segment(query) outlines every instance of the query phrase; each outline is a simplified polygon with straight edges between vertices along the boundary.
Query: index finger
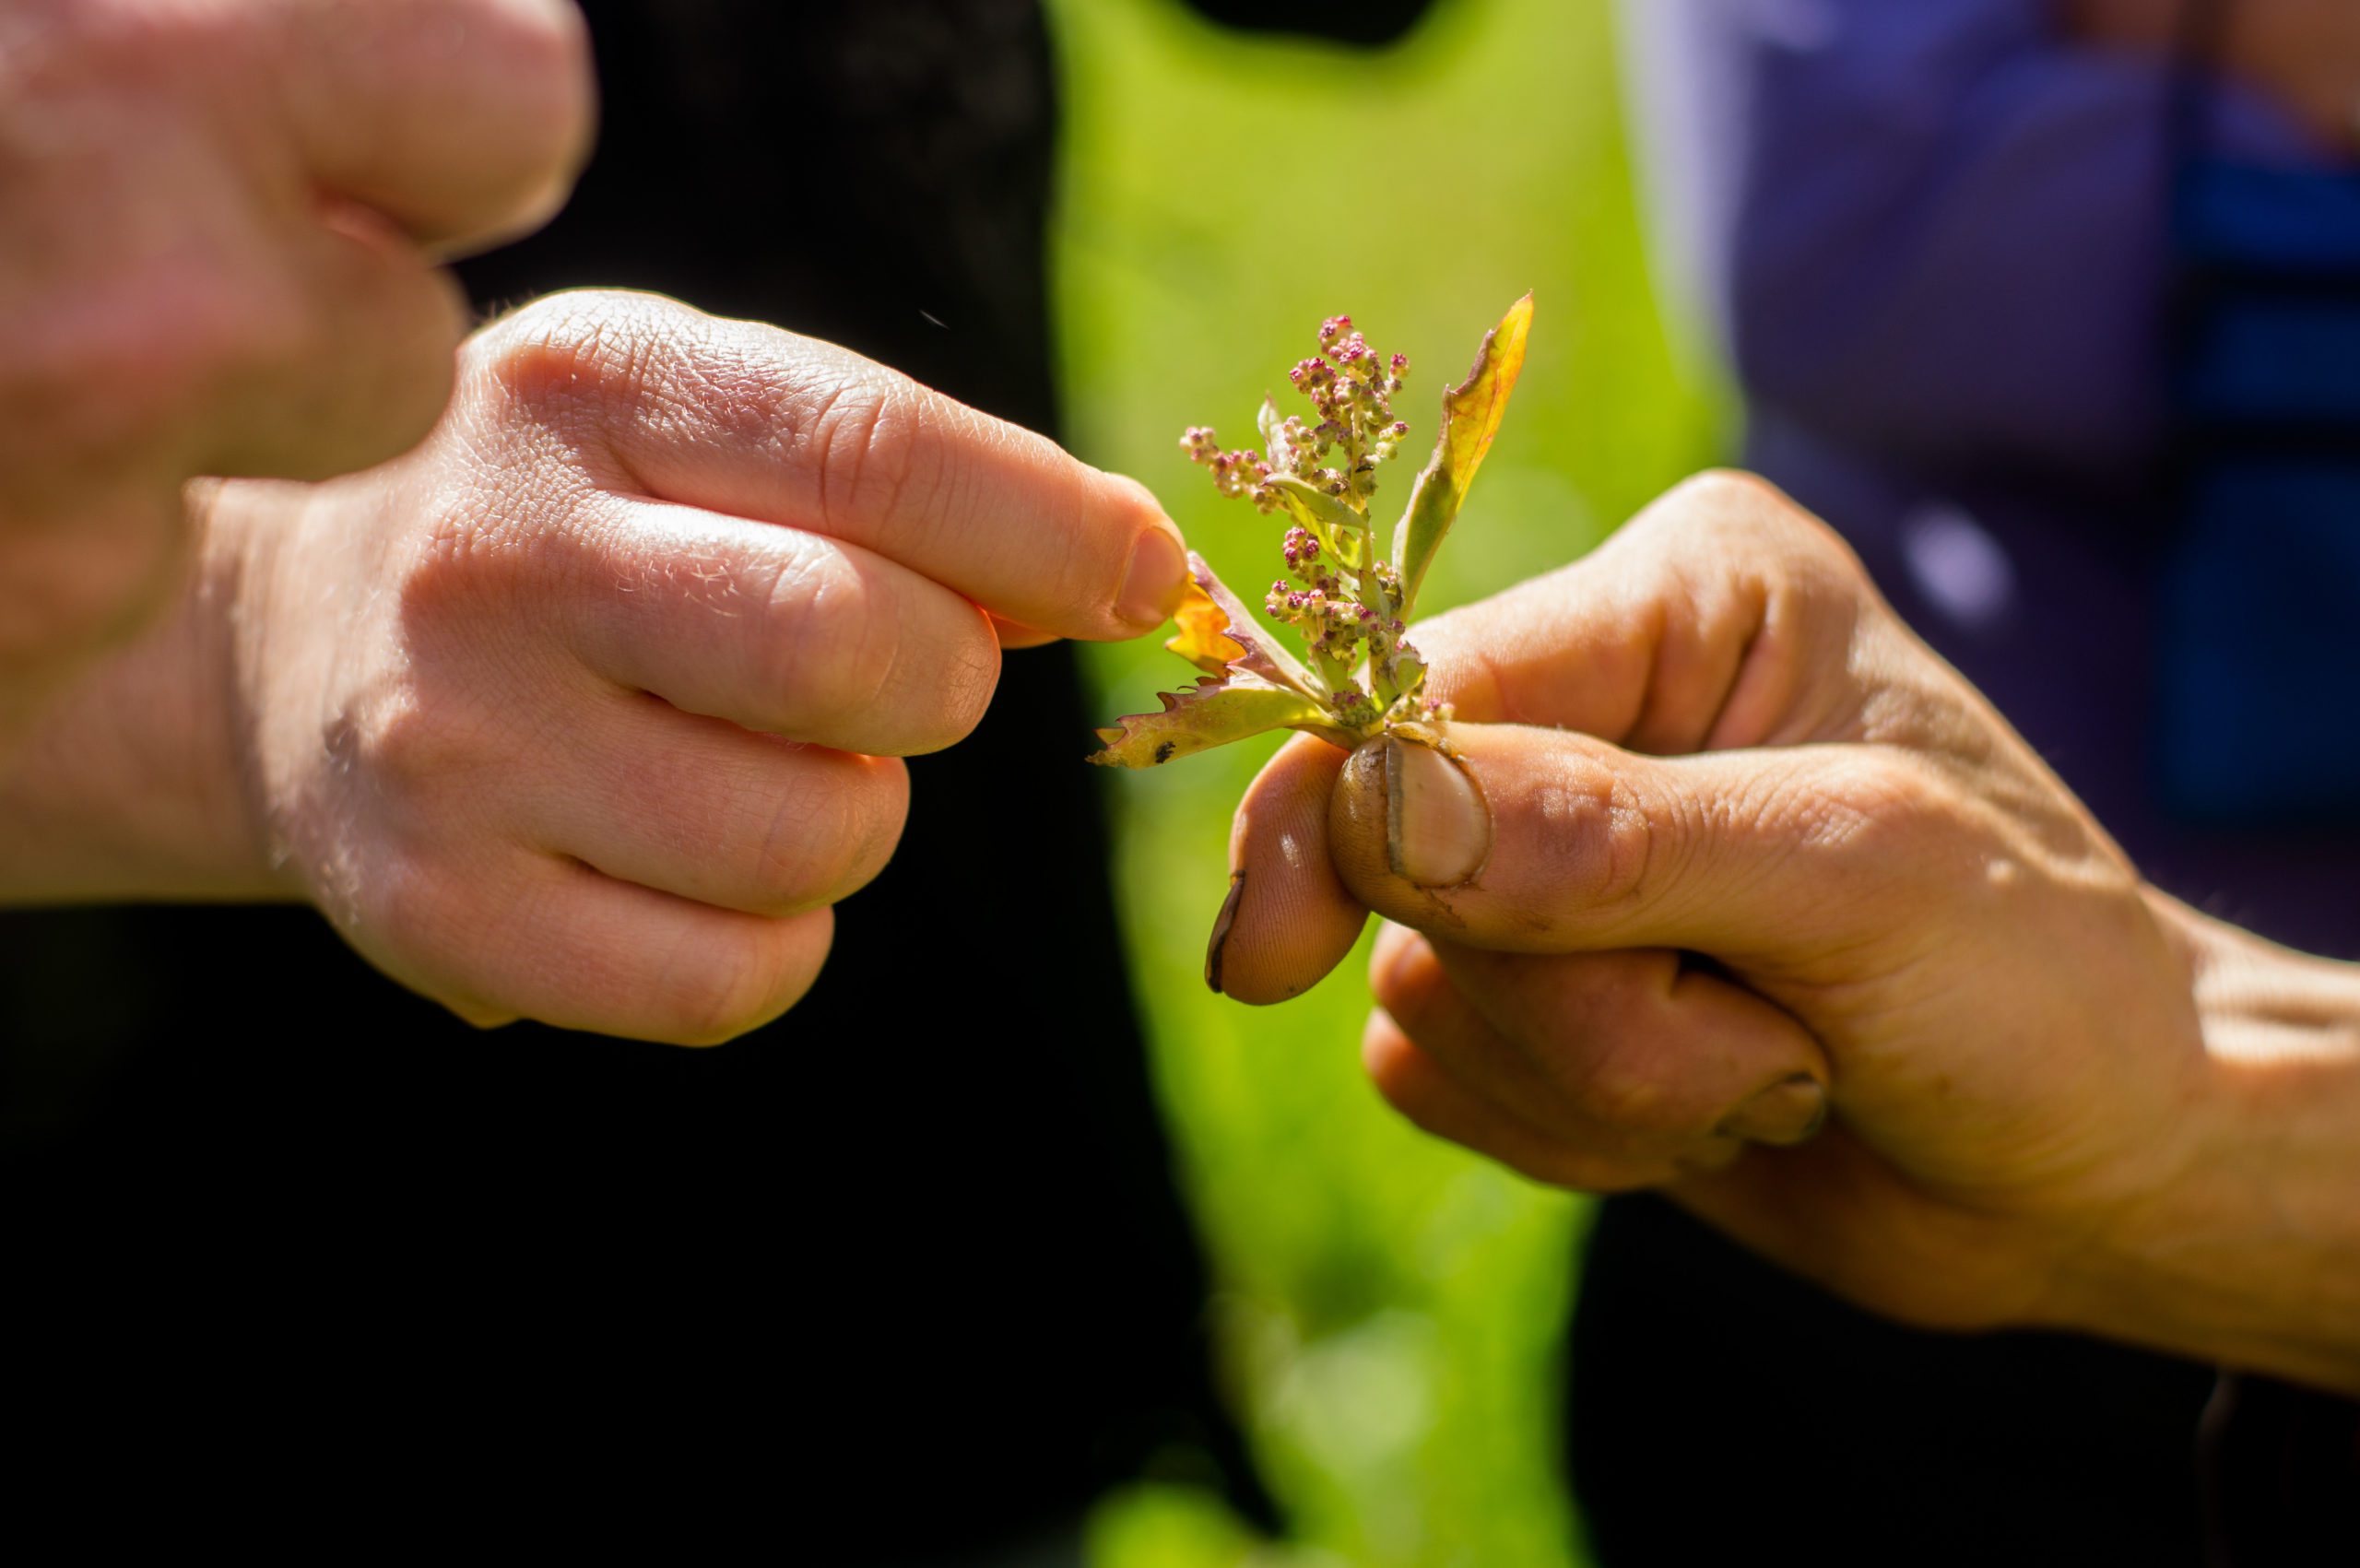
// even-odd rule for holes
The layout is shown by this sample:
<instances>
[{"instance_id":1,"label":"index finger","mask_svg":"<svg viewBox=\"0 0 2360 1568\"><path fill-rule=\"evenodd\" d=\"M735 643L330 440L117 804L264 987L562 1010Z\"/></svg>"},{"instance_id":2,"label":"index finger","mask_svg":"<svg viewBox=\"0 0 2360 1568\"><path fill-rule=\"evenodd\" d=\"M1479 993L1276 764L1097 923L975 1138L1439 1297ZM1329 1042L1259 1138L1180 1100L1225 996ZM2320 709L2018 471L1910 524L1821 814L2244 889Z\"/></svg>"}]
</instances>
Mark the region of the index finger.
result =
<instances>
[{"instance_id":1,"label":"index finger","mask_svg":"<svg viewBox=\"0 0 2360 1568\"><path fill-rule=\"evenodd\" d=\"M1681 484L1632 520L1588 557L1484 600L1420 623L1410 634L1432 668L1428 691L1469 720L1572 729L1645 753L1667 755L1835 737L1851 717L1858 695L1848 655L1875 591L1847 545L1769 484L1747 475L1711 472Z\"/></svg>"},{"instance_id":2,"label":"index finger","mask_svg":"<svg viewBox=\"0 0 2360 1568\"><path fill-rule=\"evenodd\" d=\"M1141 485L1079 462L1044 437L962 405L851 351L758 323L714 318L651 294L554 295L502 327L498 371L513 392L540 406L549 423L603 447L619 472L607 477L669 501L804 529L863 547L956 591L1004 621L1059 636L1103 640L1134 637L1159 625L1178 604L1187 571L1179 531Z\"/></svg>"}]
</instances>

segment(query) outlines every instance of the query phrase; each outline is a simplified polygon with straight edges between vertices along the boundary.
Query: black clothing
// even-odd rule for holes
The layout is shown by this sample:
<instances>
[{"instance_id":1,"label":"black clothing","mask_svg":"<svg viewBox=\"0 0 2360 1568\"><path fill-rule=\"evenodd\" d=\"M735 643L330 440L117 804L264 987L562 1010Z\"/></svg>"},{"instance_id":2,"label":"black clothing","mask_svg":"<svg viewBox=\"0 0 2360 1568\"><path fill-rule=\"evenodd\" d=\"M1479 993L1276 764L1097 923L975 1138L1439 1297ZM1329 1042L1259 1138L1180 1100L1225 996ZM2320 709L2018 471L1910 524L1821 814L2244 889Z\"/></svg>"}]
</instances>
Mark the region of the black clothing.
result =
<instances>
[{"instance_id":1,"label":"black clothing","mask_svg":"<svg viewBox=\"0 0 2360 1568\"><path fill-rule=\"evenodd\" d=\"M841 910L837 949L809 998L780 1022L722 1050L688 1053L520 1026L482 1035L374 974L311 911L276 908L116 909L0 916L0 1037L6 1041L8 1257L65 1399L172 1404L184 1380L228 1373L247 1413L326 1403L288 1424L360 1447L433 1411L444 1471L522 1457L631 1481L600 1499L770 1510L796 1561L851 1564L979 1550L1071 1520L1106 1486L1156 1468L1226 1485L1247 1513L1268 1516L1208 1370L1202 1261L1171 1178L1115 933L1089 728L1069 649L1011 654L992 712L968 745L915 761L910 828L892 867ZM602 146L572 204L544 233L464 268L487 304L575 283L643 287L844 343L1009 419L1054 430L1042 250L1056 116L1042 20L1024 0L777 4L768 0L595 0L587 6L602 73Z\"/></svg>"}]
</instances>

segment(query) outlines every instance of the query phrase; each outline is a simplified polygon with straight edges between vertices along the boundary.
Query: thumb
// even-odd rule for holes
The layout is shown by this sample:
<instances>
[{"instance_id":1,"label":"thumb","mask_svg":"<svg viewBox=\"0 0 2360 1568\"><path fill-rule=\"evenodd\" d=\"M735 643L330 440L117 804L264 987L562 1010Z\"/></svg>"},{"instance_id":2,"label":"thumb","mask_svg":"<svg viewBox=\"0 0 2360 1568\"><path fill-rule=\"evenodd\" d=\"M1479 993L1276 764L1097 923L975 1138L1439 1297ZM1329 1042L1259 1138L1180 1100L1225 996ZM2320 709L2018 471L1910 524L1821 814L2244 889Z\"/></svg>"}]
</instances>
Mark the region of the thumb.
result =
<instances>
[{"instance_id":1,"label":"thumb","mask_svg":"<svg viewBox=\"0 0 2360 1568\"><path fill-rule=\"evenodd\" d=\"M1442 749L1394 735L1363 747L1344 764L1330 800L1328 846L1343 887L1383 916L1464 946L1528 953L1673 947L1779 971L1849 949L1905 925L1895 892L1924 858L1902 846L1941 785L1884 747L1832 745L1717 752L1672 760L1640 756L1587 737L1545 728L1452 724Z\"/></svg>"}]
</instances>

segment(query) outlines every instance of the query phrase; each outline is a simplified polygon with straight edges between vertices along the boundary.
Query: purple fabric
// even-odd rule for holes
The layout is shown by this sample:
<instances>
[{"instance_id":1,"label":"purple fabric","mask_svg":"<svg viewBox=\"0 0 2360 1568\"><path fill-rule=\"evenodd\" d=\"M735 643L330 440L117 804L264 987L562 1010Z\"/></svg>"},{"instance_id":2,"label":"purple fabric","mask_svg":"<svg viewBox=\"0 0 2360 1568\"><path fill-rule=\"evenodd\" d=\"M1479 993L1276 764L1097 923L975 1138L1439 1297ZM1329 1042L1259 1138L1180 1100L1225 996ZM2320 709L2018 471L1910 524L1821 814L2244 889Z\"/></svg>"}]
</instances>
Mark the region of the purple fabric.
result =
<instances>
[{"instance_id":1,"label":"purple fabric","mask_svg":"<svg viewBox=\"0 0 2360 1568\"><path fill-rule=\"evenodd\" d=\"M2360 958L2360 834L2198 831L2169 818L2152 789L2153 585L2172 509L2162 477L2169 195L2168 71L2159 63L2079 47L2056 34L2047 0L1630 0L1623 11L1659 132L1652 140L1658 203L1720 323L1748 399L1747 461L1847 534L1902 614L1997 701L2160 884L2203 907L2311 950ZM2300 138L2268 105L2233 92L2213 123L2214 151L2269 163L2300 159Z\"/></svg>"}]
</instances>

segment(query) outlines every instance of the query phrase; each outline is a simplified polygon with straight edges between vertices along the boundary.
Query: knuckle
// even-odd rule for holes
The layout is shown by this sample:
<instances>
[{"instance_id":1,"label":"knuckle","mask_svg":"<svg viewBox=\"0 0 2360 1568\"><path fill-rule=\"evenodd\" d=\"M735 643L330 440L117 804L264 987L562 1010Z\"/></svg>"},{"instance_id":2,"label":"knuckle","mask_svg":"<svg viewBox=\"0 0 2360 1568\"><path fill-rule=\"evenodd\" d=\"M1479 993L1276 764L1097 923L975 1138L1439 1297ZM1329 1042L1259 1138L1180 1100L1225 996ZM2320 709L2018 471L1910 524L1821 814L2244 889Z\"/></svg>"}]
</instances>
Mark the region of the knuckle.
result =
<instances>
[{"instance_id":1,"label":"knuckle","mask_svg":"<svg viewBox=\"0 0 2360 1568\"><path fill-rule=\"evenodd\" d=\"M903 774L885 780L866 770L831 769L822 776L805 781L775 804L763 829L753 876L766 913L782 916L841 900L867 883L885 863L898 839L906 807L905 787L895 787Z\"/></svg>"},{"instance_id":2,"label":"knuckle","mask_svg":"<svg viewBox=\"0 0 2360 1568\"><path fill-rule=\"evenodd\" d=\"M776 959L751 933L701 949L692 961L676 967L667 1006L664 1037L672 1043L695 1046L715 1045L726 1043L767 1020L776 1011L782 979Z\"/></svg>"},{"instance_id":3,"label":"knuckle","mask_svg":"<svg viewBox=\"0 0 2360 1568\"><path fill-rule=\"evenodd\" d=\"M468 371L486 377L508 403L529 419L553 423L607 404L636 405L649 395L653 379L651 349L667 323L648 320L643 306L603 290L570 290L543 298L507 315L471 339L465 360Z\"/></svg>"},{"instance_id":4,"label":"knuckle","mask_svg":"<svg viewBox=\"0 0 2360 1568\"><path fill-rule=\"evenodd\" d=\"M947 746L968 737L981 723L996 692L1001 667L1000 649L983 615L974 616L962 634L926 676L931 690L921 699L938 710L939 745Z\"/></svg>"},{"instance_id":5,"label":"knuckle","mask_svg":"<svg viewBox=\"0 0 2360 1568\"><path fill-rule=\"evenodd\" d=\"M809 449L817 468L820 513L832 529L847 520L875 518L903 525L923 522L926 511L926 477L920 473L924 419L923 401L895 375L865 370L849 372L824 389L809 425Z\"/></svg>"},{"instance_id":6,"label":"knuckle","mask_svg":"<svg viewBox=\"0 0 2360 1568\"><path fill-rule=\"evenodd\" d=\"M1559 1066L1571 1079L1566 1090L1573 1103L1587 1117L1608 1126L1634 1132L1665 1132L1682 1130L1663 1055L1644 1035L1622 1032L1587 1040L1579 1064Z\"/></svg>"},{"instance_id":7,"label":"knuckle","mask_svg":"<svg viewBox=\"0 0 2360 1568\"><path fill-rule=\"evenodd\" d=\"M766 690L779 693L785 732L831 735L878 713L902 661L901 618L895 590L838 551L829 550L808 557L780 574L772 586L768 609L770 621L791 629L787 635L766 640L768 657L777 662L761 674Z\"/></svg>"},{"instance_id":8,"label":"knuckle","mask_svg":"<svg viewBox=\"0 0 2360 1568\"><path fill-rule=\"evenodd\" d=\"M1643 788L1638 780L1570 748L1535 783L1525 808L1534 814L1529 837L1541 861L1536 871L1564 902L1607 919L1622 915L1654 890L1670 885L1683 847L1694 835L1681 830L1687 804L1678 793Z\"/></svg>"}]
</instances>

